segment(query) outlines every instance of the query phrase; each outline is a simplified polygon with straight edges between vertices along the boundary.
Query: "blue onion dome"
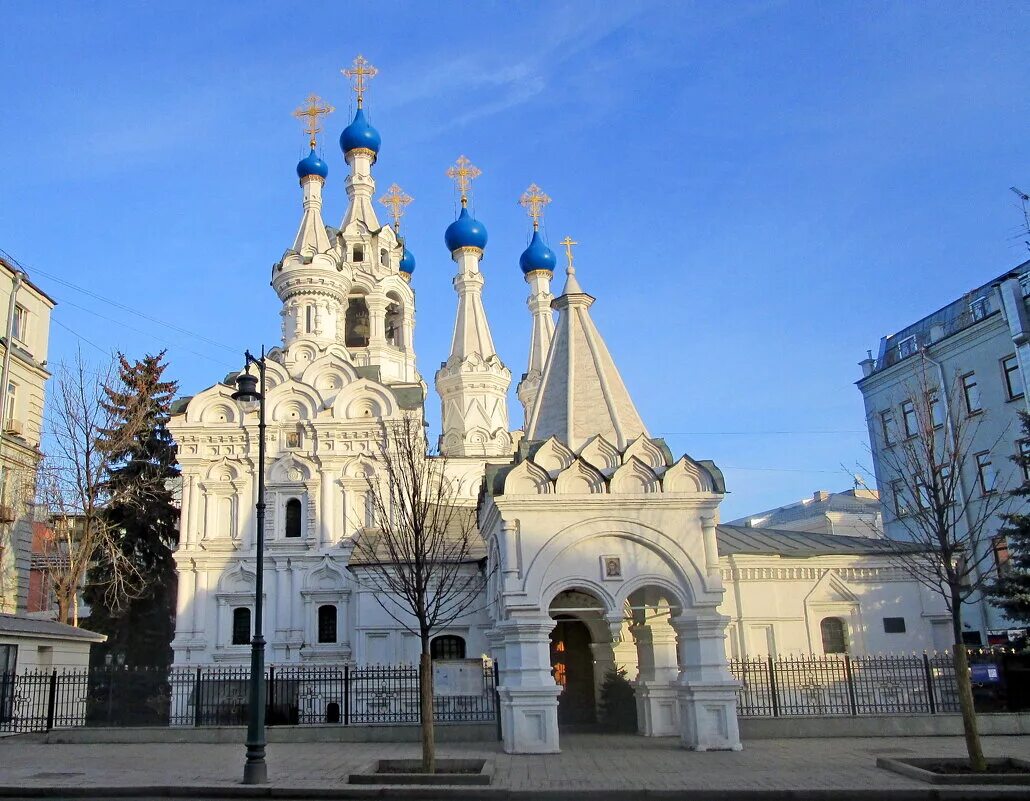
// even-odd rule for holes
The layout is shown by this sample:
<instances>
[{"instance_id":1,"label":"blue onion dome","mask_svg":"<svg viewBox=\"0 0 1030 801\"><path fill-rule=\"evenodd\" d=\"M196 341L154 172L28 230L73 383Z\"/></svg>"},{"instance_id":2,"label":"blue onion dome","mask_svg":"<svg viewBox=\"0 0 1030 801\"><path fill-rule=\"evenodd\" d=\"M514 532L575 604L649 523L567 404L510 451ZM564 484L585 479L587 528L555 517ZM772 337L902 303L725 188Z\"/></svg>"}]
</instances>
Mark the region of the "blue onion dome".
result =
<instances>
[{"instance_id":1,"label":"blue onion dome","mask_svg":"<svg viewBox=\"0 0 1030 801\"><path fill-rule=\"evenodd\" d=\"M412 253L405 247L403 253L403 255L399 263L399 271L406 273L410 276L413 272L415 268L415 259Z\"/></svg>"},{"instance_id":2,"label":"blue onion dome","mask_svg":"<svg viewBox=\"0 0 1030 801\"><path fill-rule=\"evenodd\" d=\"M381 145L381 137L377 130L369 124L365 116L363 109L359 107L351 124L344 129L340 137L340 146L344 153L354 149L365 148L377 154Z\"/></svg>"},{"instance_id":3,"label":"blue onion dome","mask_svg":"<svg viewBox=\"0 0 1030 801\"><path fill-rule=\"evenodd\" d=\"M312 147L310 154L299 162L297 166L297 174L301 179L313 175L319 176L324 179L328 176L328 167L326 163L320 159Z\"/></svg>"},{"instance_id":4,"label":"blue onion dome","mask_svg":"<svg viewBox=\"0 0 1030 801\"><path fill-rule=\"evenodd\" d=\"M484 249L488 238L487 231L484 225L470 215L467 208L463 206L458 219L451 223L445 231L445 244L451 252L463 247L473 247Z\"/></svg>"},{"instance_id":5,"label":"blue onion dome","mask_svg":"<svg viewBox=\"0 0 1030 801\"><path fill-rule=\"evenodd\" d=\"M553 273L556 263L555 253L545 244L538 230L534 230L533 236L529 245L520 256L519 265L524 274L539 270L543 270Z\"/></svg>"}]
</instances>

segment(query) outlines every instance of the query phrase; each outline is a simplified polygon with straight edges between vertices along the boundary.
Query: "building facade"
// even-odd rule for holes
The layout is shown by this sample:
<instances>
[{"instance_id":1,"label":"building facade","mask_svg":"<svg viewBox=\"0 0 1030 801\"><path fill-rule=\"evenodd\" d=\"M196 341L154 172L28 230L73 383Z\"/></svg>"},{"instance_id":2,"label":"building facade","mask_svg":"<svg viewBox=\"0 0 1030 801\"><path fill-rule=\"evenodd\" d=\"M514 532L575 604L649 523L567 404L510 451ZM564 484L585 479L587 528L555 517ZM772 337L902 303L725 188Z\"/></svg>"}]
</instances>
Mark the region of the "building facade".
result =
<instances>
[{"instance_id":1,"label":"building facade","mask_svg":"<svg viewBox=\"0 0 1030 801\"><path fill-rule=\"evenodd\" d=\"M903 481L891 467L890 450L915 433L916 423L913 399L925 384L938 400L933 404L934 424L942 428L961 425L971 434L958 484L962 498L969 498L973 515L976 505L1013 489L1026 478L1010 458L1030 447L1023 437L1019 413L1030 410L1025 389L1030 358L1030 315L1026 299L1030 292L1030 262L1026 262L882 340L875 358L871 354L860 363L864 376L856 383L863 396L874 468L881 495L886 535L897 540L907 537L903 517L912 501L901 489ZM997 609L979 597L966 611L964 636L969 644L1008 643L1013 624ZM993 573L1003 566L1007 553L1003 539L996 534L1002 523L996 514L989 521L976 558L982 571ZM958 524L969 528L964 514Z\"/></svg>"},{"instance_id":2,"label":"building facade","mask_svg":"<svg viewBox=\"0 0 1030 801\"><path fill-rule=\"evenodd\" d=\"M824 490L817 490L809 497L794 503L728 521L728 525L810 532L832 535L870 537L884 537L883 524L878 491L863 487L857 487L851 490L835 493Z\"/></svg>"},{"instance_id":3,"label":"building facade","mask_svg":"<svg viewBox=\"0 0 1030 801\"><path fill-rule=\"evenodd\" d=\"M40 445L46 381L50 375L47 366L50 316L56 302L30 281L25 272L15 261L0 252L0 309L4 310L6 323L0 344L0 419L2 423L0 434L0 612L26 611L29 594L33 532L32 501L34 497L35 476L41 454Z\"/></svg>"}]
</instances>

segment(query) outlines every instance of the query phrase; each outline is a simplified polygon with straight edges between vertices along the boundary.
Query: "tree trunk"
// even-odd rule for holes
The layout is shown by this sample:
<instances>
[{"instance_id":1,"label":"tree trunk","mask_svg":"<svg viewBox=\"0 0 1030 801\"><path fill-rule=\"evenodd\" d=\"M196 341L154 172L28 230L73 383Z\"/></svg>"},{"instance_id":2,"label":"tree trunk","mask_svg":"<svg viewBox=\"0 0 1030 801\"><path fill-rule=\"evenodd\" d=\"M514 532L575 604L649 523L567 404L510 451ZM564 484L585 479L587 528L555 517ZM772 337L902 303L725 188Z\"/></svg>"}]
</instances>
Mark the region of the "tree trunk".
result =
<instances>
[{"instance_id":1,"label":"tree trunk","mask_svg":"<svg viewBox=\"0 0 1030 801\"><path fill-rule=\"evenodd\" d=\"M422 753L422 770L426 773L435 773L435 737L433 713L433 676L432 661L428 648L424 646L420 659L419 684L420 698Z\"/></svg>"},{"instance_id":2,"label":"tree trunk","mask_svg":"<svg viewBox=\"0 0 1030 801\"><path fill-rule=\"evenodd\" d=\"M961 643L956 643L953 658L965 739L970 765L974 771L986 771L987 767L980 740L972 693L968 658L965 646Z\"/></svg>"}]
</instances>

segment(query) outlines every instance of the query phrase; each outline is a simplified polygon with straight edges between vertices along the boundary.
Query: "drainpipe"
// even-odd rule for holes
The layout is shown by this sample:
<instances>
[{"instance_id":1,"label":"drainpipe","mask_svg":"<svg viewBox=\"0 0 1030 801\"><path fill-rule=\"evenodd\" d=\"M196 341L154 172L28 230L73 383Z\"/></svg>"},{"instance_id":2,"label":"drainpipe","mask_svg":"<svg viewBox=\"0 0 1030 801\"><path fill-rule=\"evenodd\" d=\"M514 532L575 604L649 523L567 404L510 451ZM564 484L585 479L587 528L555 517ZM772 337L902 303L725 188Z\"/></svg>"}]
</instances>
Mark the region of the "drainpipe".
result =
<instances>
[{"instance_id":1,"label":"drainpipe","mask_svg":"<svg viewBox=\"0 0 1030 801\"><path fill-rule=\"evenodd\" d=\"M928 355L926 347L921 350L921 356L936 367L940 384L939 399L943 403L946 425L946 433L950 441L953 441L953 425L950 406L950 400L942 364ZM979 605L981 621L985 634L990 628L986 612L986 603L981 592L981 601ZM960 490L965 498L969 497L963 472L960 468L957 476ZM964 515L966 519L967 531L971 530L969 518L969 503L963 503ZM974 556L974 568L977 573L978 583L982 577L975 554Z\"/></svg>"},{"instance_id":2,"label":"drainpipe","mask_svg":"<svg viewBox=\"0 0 1030 801\"><path fill-rule=\"evenodd\" d=\"M0 418L6 413L7 392L8 388L15 312L18 293L26 274L20 270L15 270L13 285L9 300L5 338L4 342L5 350L2 368L0 372ZM0 419L0 505L6 501L6 490L7 470L2 458L2 454L4 442L4 434L3 430L6 426L7 419Z\"/></svg>"}]
</instances>

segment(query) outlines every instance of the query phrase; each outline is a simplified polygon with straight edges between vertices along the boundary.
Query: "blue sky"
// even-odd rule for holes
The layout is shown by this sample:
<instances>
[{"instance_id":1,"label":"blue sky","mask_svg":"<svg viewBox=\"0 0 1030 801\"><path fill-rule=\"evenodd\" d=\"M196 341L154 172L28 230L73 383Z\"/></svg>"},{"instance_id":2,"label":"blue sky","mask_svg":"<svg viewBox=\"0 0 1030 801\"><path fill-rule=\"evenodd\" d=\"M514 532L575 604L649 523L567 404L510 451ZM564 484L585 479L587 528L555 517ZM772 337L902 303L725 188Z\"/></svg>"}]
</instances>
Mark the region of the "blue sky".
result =
<instances>
[{"instance_id":1,"label":"blue sky","mask_svg":"<svg viewBox=\"0 0 1030 801\"><path fill-rule=\"evenodd\" d=\"M239 363L238 352L279 340L278 302L267 282L271 265L293 241L301 206L294 168L306 145L291 111L313 90L337 106L322 144L330 169L324 218L335 225L344 212L344 162L335 142L354 103L340 71L360 51L380 68L366 104L384 143L374 173L380 191L396 180L414 198L403 229L417 259L417 352L427 382L447 353L456 305L442 232L454 215L454 192L443 172L463 152L485 172L475 187L475 213L488 227L485 300L497 347L516 377L524 370L529 336L526 288L516 263L531 230L516 199L533 180L554 198L544 226L553 247L567 233L577 240L578 277L597 301L592 312L652 433L665 436L674 451L716 460L728 475L724 519L850 485L845 469L868 459L856 363L887 334L1027 258L1011 185L1030 188L1029 8L1023 3L419 3L49 3L0 6L0 81L5 111L0 133L0 242L57 300L50 361L68 358L80 344L91 358L118 348L135 357L164 347L184 395L207 387ZM58 283L50 275L193 333L189 336ZM426 404L431 427L438 428L438 398ZM512 426L521 415L512 393Z\"/></svg>"}]
</instances>

